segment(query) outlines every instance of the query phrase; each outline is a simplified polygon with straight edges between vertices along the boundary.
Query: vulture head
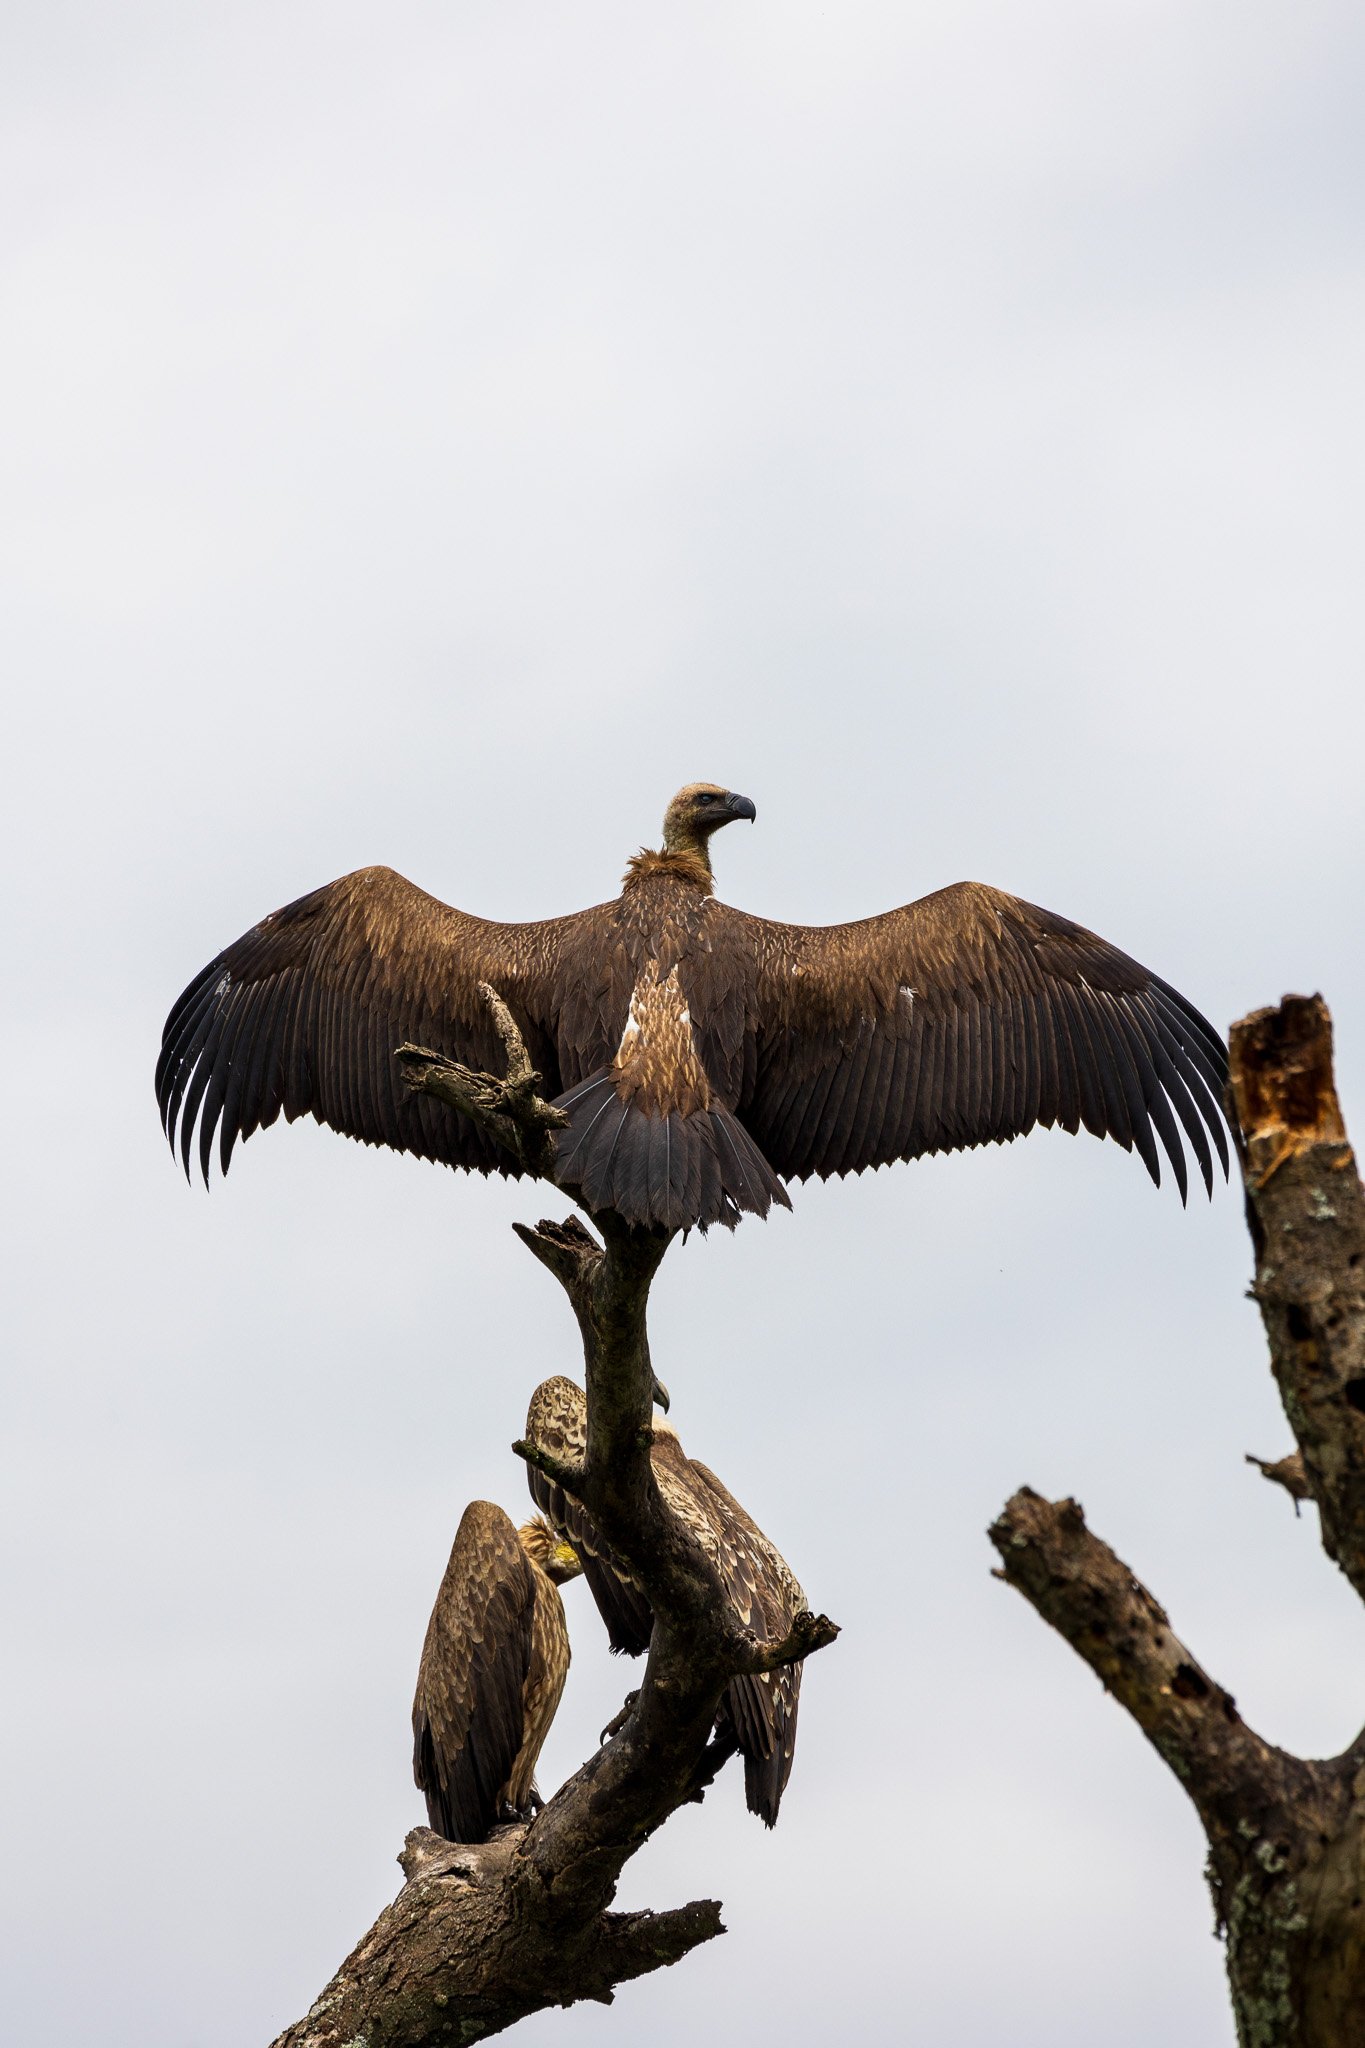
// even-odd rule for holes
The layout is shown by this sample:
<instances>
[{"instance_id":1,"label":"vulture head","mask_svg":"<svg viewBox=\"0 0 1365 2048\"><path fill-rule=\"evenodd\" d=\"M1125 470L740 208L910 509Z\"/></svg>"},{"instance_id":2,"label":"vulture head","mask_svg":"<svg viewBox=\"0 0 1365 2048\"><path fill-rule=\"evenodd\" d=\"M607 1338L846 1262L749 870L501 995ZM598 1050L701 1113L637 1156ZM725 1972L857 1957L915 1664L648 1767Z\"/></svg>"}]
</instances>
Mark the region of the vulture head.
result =
<instances>
[{"instance_id":1,"label":"vulture head","mask_svg":"<svg viewBox=\"0 0 1365 2048\"><path fill-rule=\"evenodd\" d=\"M710 783L700 782L687 785L674 797L664 814L663 849L666 853L700 855L709 867L707 843L714 832L737 819L756 820L756 809L751 799Z\"/></svg>"},{"instance_id":2,"label":"vulture head","mask_svg":"<svg viewBox=\"0 0 1365 2048\"><path fill-rule=\"evenodd\" d=\"M562 1584L581 1574L582 1564L578 1554L566 1540L556 1535L549 1522L543 1516L536 1516L518 1529L518 1537L525 1552L532 1562L539 1567L555 1585Z\"/></svg>"}]
</instances>

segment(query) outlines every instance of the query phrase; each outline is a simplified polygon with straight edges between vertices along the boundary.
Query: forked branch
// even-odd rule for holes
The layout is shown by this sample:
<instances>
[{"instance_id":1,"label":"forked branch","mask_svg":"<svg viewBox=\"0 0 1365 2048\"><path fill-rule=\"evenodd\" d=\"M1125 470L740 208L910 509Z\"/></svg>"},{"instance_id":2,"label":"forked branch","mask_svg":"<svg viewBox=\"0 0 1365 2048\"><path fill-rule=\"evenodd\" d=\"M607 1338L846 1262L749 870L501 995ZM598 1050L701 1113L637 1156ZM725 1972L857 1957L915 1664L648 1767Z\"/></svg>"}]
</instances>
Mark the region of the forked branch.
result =
<instances>
[{"instance_id":1,"label":"forked branch","mask_svg":"<svg viewBox=\"0 0 1365 2048\"><path fill-rule=\"evenodd\" d=\"M504 1077L473 1069L428 1048L404 1043L395 1051L405 1084L414 1091L429 1094L466 1116L499 1145L513 1154L527 1174L549 1179L554 1161L554 1131L568 1126L568 1116L539 1095L537 1085L542 1078L534 1068L521 1033L506 1004L490 984L479 983L480 993L488 1005L507 1060Z\"/></svg>"}]
</instances>

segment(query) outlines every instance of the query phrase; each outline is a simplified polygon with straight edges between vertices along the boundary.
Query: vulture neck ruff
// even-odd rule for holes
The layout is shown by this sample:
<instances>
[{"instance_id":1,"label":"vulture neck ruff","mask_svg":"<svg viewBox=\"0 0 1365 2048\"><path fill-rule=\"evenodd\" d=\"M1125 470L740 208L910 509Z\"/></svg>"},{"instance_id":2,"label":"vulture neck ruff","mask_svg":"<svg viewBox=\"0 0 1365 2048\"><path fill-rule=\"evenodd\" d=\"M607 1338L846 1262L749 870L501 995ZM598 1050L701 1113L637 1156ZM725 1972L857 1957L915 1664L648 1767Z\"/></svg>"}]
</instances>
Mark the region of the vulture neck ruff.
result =
<instances>
[{"instance_id":1,"label":"vulture neck ruff","mask_svg":"<svg viewBox=\"0 0 1365 2048\"><path fill-rule=\"evenodd\" d=\"M708 894L714 893L714 878L705 841L697 840L692 843L659 851L644 849L630 858L623 880L623 891L630 893L650 878L664 878L698 887Z\"/></svg>"}]
</instances>

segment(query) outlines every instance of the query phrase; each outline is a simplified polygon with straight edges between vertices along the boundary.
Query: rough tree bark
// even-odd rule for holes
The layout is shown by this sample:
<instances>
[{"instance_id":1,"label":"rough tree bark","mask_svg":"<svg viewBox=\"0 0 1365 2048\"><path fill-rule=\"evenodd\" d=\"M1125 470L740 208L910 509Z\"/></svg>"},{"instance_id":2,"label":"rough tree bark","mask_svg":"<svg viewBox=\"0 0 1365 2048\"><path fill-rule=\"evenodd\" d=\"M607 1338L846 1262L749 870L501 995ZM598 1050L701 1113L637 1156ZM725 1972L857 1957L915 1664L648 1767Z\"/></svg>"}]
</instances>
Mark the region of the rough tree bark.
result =
<instances>
[{"instance_id":1,"label":"rough tree bark","mask_svg":"<svg viewBox=\"0 0 1365 2048\"><path fill-rule=\"evenodd\" d=\"M990 1533L1002 1561L1000 1572L1071 1645L1130 1714L1192 1798L1209 1840L1208 1876L1222 1933L1240 2048L1350 2048L1365 2043L1365 1732L1334 1760L1302 1760L1264 1741L1243 1722L1232 1697L1179 1641L1157 1601L1087 1525L1076 1501L1049 1502L1025 1488L1010 1500ZM1271 1479L1318 1506L1324 1549L1365 1599L1365 1198L1333 1088L1330 1017L1320 998L1290 997L1233 1027L1230 1096L1244 1136L1243 1169L1259 1301L1275 1376L1298 1451L1272 1463L1253 1458Z\"/></svg>"},{"instance_id":2,"label":"rough tree bark","mask_svg":"<svg viewBox=\"0 0 1365 2048\"><path fill-rule=\"evenodd\" d=\"M662 1913L609 1910L624 1862L675 1809L699 1797L729 1753L710 1739L716 1707L732 1676L770 1670L828 1645L839 1632L825 1617L802 1613L782 1641L763 1644L739 1624L710 1561L663 1506L649 1458L654 1384L646 1327L648 1289L670 1242L668 1233L627 1228L611 1213L595 1217L601 1243L575 1219L516 1230L565 1288L581 1329L586 1374L588 1442L582 1469L564 1467L519 1443L513 1447L575 1493L648 1593L656 1619L642 1684L601 1747L527 1825L501 1827L486 1845L452 1845L424 1827L411 1831L400 1860L407 1882L303 2018L280 2034L272 2048L448 2048L485 2039L545 2006L611 2000L614 1985L670 1964L723 1931L718 1901L702 1900ZM554 1153L547 1136L564 1119L534 1092L537 1080L515 1024L492 990L485 990L509 1059L506 1079L474 1072L420 1047L398 1052L407 1081L473 1117L533 1174L546 1174Z\"/></svg>"}]
</instances>

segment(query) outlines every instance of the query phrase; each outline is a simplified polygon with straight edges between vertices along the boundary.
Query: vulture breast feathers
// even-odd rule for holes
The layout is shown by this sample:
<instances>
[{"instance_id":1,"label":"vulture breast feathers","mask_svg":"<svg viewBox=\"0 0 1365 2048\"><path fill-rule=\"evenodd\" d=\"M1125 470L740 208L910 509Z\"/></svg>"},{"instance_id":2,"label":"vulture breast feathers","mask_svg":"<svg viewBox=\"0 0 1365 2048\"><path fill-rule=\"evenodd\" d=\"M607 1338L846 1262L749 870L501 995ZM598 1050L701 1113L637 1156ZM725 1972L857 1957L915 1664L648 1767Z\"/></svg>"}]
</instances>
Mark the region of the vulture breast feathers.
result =
<instances>
[{"instance_id":1,"label":"vulture breast feathers","mask_svg":"<svg viewBox=\"0 0 1365 2048\"><path fill-rule=\"evenodd\" d=\"M655 1480L667 1509L684 1525L715 1568L738 1621L764 1642L783 1637L808 1604L802 1588L776 1548L709 1467L687 1456L674 1429L656 1420L651 1458ZM774 1825L793 1763L802 1666L791 1663L764 1675L737 1675L726 1688L716 1720L716 1736L744 1756L746 1805L770 1827ZM573 1496L528 1465L529 1491L554 1530L576 1553L607 1629L611 1648L634 1656L647 1651L654 1622L649 1601L627 1566L603 1542L590 1516ZM532 1396L527 1418L526 1441L562 1461L582 1462L588 1442L584 1390L565 1376L543 1381Z\"/></svg>"},{"instance_id":2,"label":"vulture breast feathers","mask_svg":"<svg viewBox=\"0 0 1365 2048\"><path fill-rule=\"evenodd\" d=\"M526 924L494 924L447 907L384 867L360 870L272 914L223 951L192 981L168 1017L156 1083L165 1130L187 1167L196 1153L206 1180L215 1147L225 1171L236 1141L277 1120L309 1114L347 1135L460 1167L516 1174L518 1162L450 1106L404 1088L393 1054L401 1042L419 1043L476 1068L498 1068L500 1045L479 984L492 984L512 1011L548 1095L571 1120L559 1134L556 1178L594 1211L613 1209L628 1223L701 1228L789 1202L782 1180L825 1176L1019 1136L1038 1125L1087 1130L1136 1150L1157 1182L1163 1150L1185 1198L1187 1141L1207 1188L1228 1154L1221 1108L1227 1053L1215 1029L1169 984L1085 928L995 889L962 882L878 917L831 927L802 927L750 916L714 898L708 841L722 824L755 813L750 801L705 783L684 789L668 809L662 851L634 857L618 898L571 916Z\"/></svg>"}]
</instances>

